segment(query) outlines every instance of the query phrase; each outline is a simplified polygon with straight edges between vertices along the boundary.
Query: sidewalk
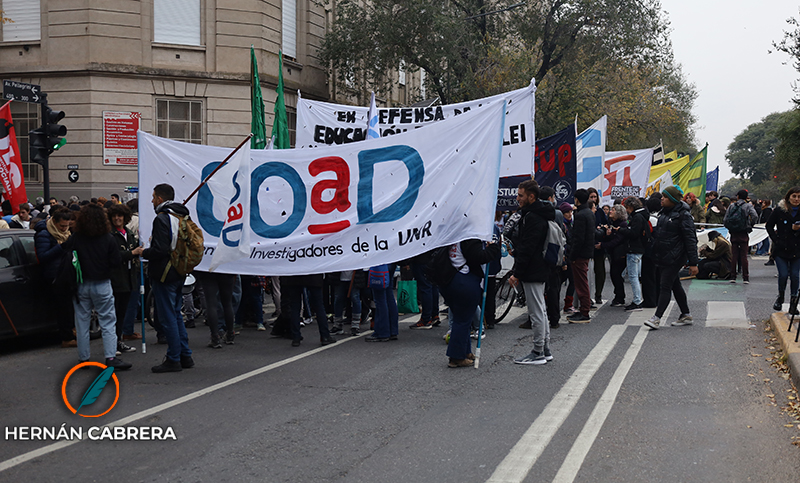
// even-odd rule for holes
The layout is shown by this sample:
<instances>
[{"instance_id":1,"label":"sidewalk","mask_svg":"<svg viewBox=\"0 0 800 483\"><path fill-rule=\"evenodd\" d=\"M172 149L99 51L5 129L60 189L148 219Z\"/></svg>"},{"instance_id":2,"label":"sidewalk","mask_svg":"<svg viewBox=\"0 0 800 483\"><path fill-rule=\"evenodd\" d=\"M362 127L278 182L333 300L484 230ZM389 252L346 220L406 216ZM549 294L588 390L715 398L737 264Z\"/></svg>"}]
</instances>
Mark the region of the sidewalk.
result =
<instances>
[{"instance_id":1,"label":"sidewalk","mask_svg":"<svg viewBox=\"0 0 800 483\"><path fill-rule=\"evenodd\" d=\"M795 342L795 337L800 326L800 316L795 316L792 332L788 332L789 320L786 313L780 312L772 313L770 320L775 334L782 347L784 352L787 356L787 364L790 368L791 376L795 386L800 387L800 343Z\"/></svg>"}]
</instances>

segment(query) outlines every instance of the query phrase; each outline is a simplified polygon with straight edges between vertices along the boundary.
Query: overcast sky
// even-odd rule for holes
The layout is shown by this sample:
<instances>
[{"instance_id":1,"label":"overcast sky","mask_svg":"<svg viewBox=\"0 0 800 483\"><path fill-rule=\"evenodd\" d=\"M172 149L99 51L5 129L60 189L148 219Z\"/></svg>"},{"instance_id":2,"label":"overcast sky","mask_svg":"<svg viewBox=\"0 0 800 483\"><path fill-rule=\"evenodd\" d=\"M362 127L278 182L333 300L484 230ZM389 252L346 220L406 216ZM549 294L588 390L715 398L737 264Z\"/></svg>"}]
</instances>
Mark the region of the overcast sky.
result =
<instances>
[{"instance_id":1,"label":"overcast sky","mask_svg":"<svg viewBox=\"0 0 800 483\"><path fill-rule=\"evenodd\" d=\"M791 65L789 57L782 53L768 53L774 41L779 41L790 27L785 20L790 17L798 17L800 2L783 0L661 0L663 8L668 13L672 30L671 34L676 62L682 65L685 78L696 86L698 93L694 111L698 120L696 133L699 148L708 143L708 171L720 165L720 185L733 175L725 159L728 146L742 130L771 113L792 109L792 82L800 76ZM671 151L673 147L665 146L665 151Z\"/></svg>"}]
</instances>

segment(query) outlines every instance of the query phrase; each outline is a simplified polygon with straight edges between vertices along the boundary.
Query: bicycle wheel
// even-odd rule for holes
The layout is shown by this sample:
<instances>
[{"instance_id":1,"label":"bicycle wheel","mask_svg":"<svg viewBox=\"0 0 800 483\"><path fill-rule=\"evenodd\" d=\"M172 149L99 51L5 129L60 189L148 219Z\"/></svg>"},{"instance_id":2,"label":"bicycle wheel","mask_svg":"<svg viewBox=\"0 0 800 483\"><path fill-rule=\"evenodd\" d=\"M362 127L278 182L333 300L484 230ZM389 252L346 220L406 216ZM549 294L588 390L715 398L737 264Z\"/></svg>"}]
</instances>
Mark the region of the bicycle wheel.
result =
<instances>
[{"instance_id":1,"label":"bicycle wheel","mask_svg":"<svg viewBox=\"0 0 800 483\"><path fill-rule=\"evenodd\" d=\"M499 323L509 312L515 299L515 293L514 289L510 284L511 272L507 272L496 285L495 296L496 311L495 309L495 323Z\"/></svg>"},{"instance_id":2,"label":"bicycle wheel","mask_svg":"<svg viewBox=\"0 0 800 483\"><path fill-rule=\"evenodd\" d=\"M155 328L154 320L155 318L155 311L154 294L152 289L145 298L145 304L144 309L145 317L147 322L150 326Z\"/></svg>"}]
</instances>

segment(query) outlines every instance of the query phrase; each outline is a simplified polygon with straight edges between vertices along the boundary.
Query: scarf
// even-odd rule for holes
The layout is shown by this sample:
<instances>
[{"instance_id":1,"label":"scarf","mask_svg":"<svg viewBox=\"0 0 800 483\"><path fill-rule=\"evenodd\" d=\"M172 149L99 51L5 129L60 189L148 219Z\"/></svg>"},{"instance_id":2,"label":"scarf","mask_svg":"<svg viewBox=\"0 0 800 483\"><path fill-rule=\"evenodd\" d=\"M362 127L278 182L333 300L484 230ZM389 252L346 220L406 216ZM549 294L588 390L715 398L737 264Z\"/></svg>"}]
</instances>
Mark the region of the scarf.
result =
<instances>
[{"instance_id":1,"label":"scarf","mask_svg":"<svg viewBox=\"0 0 800 483\"><path fill-rule=\"evenodd\" d=\"M59 245L66 241L70 235L69 231L65 232L61 232L55 225L53 218L47 219L46 226L47 230L55 239Z\"/></svg>"}]
</instances>

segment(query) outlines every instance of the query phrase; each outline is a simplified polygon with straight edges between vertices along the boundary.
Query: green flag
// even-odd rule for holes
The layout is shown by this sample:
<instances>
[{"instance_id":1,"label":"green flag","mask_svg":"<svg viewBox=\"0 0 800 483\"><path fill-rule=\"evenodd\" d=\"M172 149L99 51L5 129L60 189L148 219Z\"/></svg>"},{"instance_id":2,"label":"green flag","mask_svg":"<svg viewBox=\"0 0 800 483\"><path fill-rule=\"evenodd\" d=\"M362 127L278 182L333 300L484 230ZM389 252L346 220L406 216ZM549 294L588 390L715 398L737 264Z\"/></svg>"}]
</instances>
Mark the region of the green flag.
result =
<instances>
[{"instance_id":1,"label":"green flag","mask_svg":"<svg viewBox=\"0 0 800 483\"><path fill-rule=\"evenodd\" d=\"M706 179L707 171L707 144L692 160L689 164L673 176L673 180L680 186L685 193L691 192L695 194L703 206L705 203Z\"/></svg>"},{"instance_id":2,"label":"green flag","mask_svg":"<svg viewBox=\"0 0 800 483\"><path fill-rule=\"evenodd\" d=\"M277 88L277 96L274 109L275 116L274 120L272 133L273 149L286 149L290 148L290 141L285 103L284 98L284 86L282 70L282 52L279 50L279 78Z\"/></svg>"},{"instance_id":3,"label":"green flag","mask_svg":"<svg viewBox=\"0 0 800 483\"><path fill-rule=\"evenodd\" d=\"M253 135L251 139L251 149L264 149L267 143L264 110L261 88L259 77L257 61L253 47L251 44L251 131Z\"/></svg>"}]
</instances>

